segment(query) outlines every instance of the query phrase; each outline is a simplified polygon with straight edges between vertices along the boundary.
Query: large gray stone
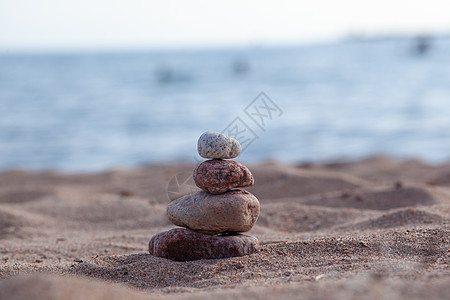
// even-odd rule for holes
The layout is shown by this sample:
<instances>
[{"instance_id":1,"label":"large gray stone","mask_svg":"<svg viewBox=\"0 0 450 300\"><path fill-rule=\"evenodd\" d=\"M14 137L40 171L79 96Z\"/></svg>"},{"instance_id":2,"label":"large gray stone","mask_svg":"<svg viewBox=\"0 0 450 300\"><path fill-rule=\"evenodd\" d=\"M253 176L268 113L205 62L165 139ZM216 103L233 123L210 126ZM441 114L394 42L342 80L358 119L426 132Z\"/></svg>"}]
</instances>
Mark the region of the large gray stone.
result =
<instances>
[{"instance_id":1,"label":"large gray stone","mask_svg":"<svg viewBox=\"0 0 450 300\"><path fill-rule=\"evenodd\" d=\"M222 236L205 234L182 228L178 228L160 233L152 237L149 243L149 253L154 256L166 258L178 261L187 261L203 259L215 259L242 256L251 254L257 250L258 242L257 238L251 236L241 235L230 235Z\"/></svg>"},{"instance_id":2,"label":"large gray stone","mask_svg":"<svg viewBox=\"0 0 450 300\"><path fill-rule=\"evenodd\" d=\"M233 138L230 137L217 132L207 131L201 135L198 141L198 152L201 157L209 159L229 159L237 157L241 151L241 146L239 142Z\"/></svg>"},{"instance_id":3,"label":"large gray stone","mask_svg":"<svg viewBox=\"0 0 450 300\"><path fill-rule=\"evenodd\" d=\"M182 197L169 203L167 210L167 214L170 221L175 225L210 234L214 234L226 232L245 232L251 229L259 216L260 206L258 199L249 192L242 190L231 190L223 194L215 195L202 191Z\"/></svg>"}]
</instances>

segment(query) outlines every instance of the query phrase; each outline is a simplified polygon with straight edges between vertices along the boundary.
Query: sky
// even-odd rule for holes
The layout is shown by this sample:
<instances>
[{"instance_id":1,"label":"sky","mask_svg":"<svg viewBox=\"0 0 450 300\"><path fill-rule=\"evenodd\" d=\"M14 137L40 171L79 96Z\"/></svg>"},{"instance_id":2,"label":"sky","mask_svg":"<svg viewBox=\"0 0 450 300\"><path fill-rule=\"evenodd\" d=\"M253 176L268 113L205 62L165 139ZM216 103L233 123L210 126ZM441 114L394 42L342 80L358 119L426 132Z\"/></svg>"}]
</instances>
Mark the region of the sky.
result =
<instances>
[{"instance_id":1,"label":"sky","mask_svg":"<svg viewBox=\"0 0 450 300\"><path fill-rule=\"evenodd\" d=\"M437 34L450 32L450 0L378 0L374 1L356 0L278 0L274 1L254 0L65 0L0 0L0 51L69 50L163 48L192 47L213 47L243 45L262 45L310 43L339 39L349 35L398 34Z\"/></svg>"}]
</instances>

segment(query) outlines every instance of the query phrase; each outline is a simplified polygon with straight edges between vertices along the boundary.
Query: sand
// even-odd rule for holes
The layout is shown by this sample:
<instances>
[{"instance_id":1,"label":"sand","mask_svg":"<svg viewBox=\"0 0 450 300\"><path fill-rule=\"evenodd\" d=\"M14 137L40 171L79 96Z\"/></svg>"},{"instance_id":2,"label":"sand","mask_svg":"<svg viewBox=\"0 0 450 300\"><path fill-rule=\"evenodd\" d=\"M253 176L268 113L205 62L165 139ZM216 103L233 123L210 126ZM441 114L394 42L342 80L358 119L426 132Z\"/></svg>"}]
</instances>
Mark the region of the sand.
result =
<instances>
[{"instance_id":1,"label":"sand","mask_svg":"<svg viewBox=\"0 0 450 300\"><path fill-rule=\"evenodd\" d=\"M169 181L177 174L189 174L195 165L148 166L136 169L117 169L97 174L64 174L56 171L34 172L15 170L0 173L0 299L152 299L156 298L207 299L212 297L229 299L244 298L277 299L284 298L309 299L447 299L450 294L450 164L431 165L415 160L401 161L386 157L375 157L362 161L319 164L287 165L275 162L249 166L255 176L255 186L248 189L261 201L261 214L256 226L248 233L259 238L261 245L256 254L238 258L176 262L147 255L147 245L151 235L176 227L167 220L165 209L170 200L167 191ZM192 187L184 186L179 193L192 191Z\"/></svg>"}]
</instances>

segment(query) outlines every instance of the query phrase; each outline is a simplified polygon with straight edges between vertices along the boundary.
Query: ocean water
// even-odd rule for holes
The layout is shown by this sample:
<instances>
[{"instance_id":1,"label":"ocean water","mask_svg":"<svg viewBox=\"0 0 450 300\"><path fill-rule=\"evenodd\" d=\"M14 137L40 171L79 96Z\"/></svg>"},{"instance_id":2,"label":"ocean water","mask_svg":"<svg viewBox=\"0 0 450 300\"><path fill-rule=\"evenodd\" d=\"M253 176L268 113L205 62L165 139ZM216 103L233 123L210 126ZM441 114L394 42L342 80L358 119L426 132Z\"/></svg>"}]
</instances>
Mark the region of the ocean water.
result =
<instances>
[{"instance_id":1,"label":"ocean water","mask_svg":"<svg viewBox=\"0 0 450 300\"><path fill-rule=\"evenodd\" d=\"M419 55L412 39L351 40L330 44L283 47L259 47L199 50L183 50L112 53L45 54L18 54L8 53L0 55L0 169L22 168L38 170L55 169L66 171L99 171L114 167L164 163L193 162L197 159L196 142L201 133L208 130L237 134L245 149L238 160L248 163L275 160L287 162L315 162L339 159L357 159L378 154L385 154L403 158L417 158L436 163L450 160L450 39L441 37L431 41L429 50Z\"/></svg>"}]
</instances>

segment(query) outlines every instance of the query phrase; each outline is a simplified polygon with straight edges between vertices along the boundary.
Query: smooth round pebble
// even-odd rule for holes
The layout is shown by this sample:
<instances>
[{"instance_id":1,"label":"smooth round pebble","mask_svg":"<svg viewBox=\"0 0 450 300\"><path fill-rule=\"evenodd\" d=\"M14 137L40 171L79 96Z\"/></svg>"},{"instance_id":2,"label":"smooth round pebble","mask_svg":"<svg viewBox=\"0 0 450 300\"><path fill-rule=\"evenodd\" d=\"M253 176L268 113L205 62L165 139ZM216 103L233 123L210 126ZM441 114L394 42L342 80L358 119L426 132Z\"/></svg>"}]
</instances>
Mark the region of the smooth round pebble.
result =
<instances>
[{"instance_id":1,"label":"smooth round pebble","mask_svg":"<svg viewBox=\"0 0 450 300\"><path fill-rule=\"evenodd\" d=\"M201 135L198 141L198 152L201 157L209 159L229 159L237 157L241 151L241 146L239 142L235 139L217 132L207 131Z\"/></svg>"},{"instance_id":2,"label":"smooth round pebble","mask_svg":"<svg viewBox=\"0 0 450 300\"><path fill-rule=\"evenodd\" d=\"M203 259L214 259L234 257L249 255L253 253L257 250L258 242L257 238L251 236L239 235L214 236L182 228L177 228L164 232L160 233L152 237L149 242L149 253L154 256L161 257L177 261L189 261Z\"/></svg>"},{"instance_id":3,"label":"smooth round pebble","mask_svg":"<svg viewBox=\"0 0 450 300\"><path fill-rule=\"evenodd\" d=\"M167 214L170 221L175 225L210 234L214 234L228 232L245 232L250 230L254 225L259 215L260 209L260 205L258 200L255 196L248 192L243 190L231 190L223 194L215 195L209 193L205 191L201 191L188 195L182 197L169 203L167 207Z\"/></svg>"},{"instance_id":4,"label":"smooth round pebble","mask_svg":"<svg viewBox=\"0 0 450 300\"><path fill-rule=\"evenodd\" d=\"M246 166L234 161L222 160L206 160L194 169L193 176L195 184L200 188L213 194L220 194L234 188L240 188L252 186L254 183L254 178L250 171Z\"/></svg>"}]
</instances>

